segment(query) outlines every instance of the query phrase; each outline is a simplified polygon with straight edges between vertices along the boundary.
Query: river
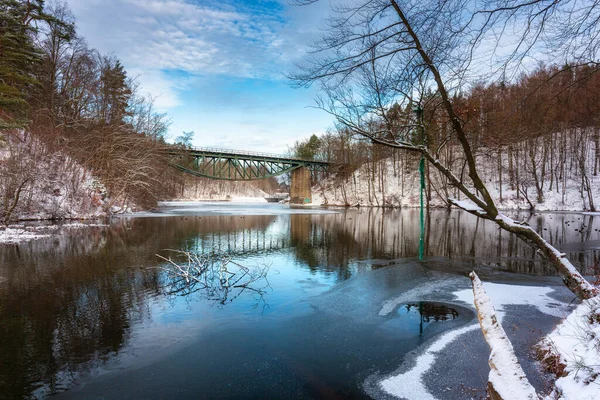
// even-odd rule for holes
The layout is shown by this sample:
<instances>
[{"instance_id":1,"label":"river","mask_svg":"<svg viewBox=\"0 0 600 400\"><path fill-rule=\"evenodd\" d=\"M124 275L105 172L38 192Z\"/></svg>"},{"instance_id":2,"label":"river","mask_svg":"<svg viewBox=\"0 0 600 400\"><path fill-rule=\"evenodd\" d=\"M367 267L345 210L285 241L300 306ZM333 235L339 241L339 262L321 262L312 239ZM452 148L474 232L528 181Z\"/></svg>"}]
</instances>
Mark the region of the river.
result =
<instances>
[{"instance_id":1,"label":"river","mask_svg":"<svg viewBox=\"0 0 600 400\"><path fill-rule=\"evenodd\" d=\"M52 394L62 398L359 398L386 397L378 382L411 366L426 346L443 334L476 322L472 306L455 295L469 288L468 271L476 270L484 282L544 289L545 302L564 312L573 296L562 287L551 266L544 264L533 250L495 226L461 211L433 210L428 213L424 261L418 262L419 231L418 210L348 209L316 210L291 208L277 204L201 203L168 203L156 212L112 218L107 225L64 230L64 234L20 244L0 245L0 398L42 398ZM421 379L429 392L439 398L468 398L482 393L487 377L487 352L479 332L471 330L468 348L455 342ZM600 252L600 217L569 213L538 213L518 215L565 252L584 275L596 275ZM223 256L249 269L254 279L245 286L223 288L219 281L188 287L167 273L167 263L158 256L179 258L177 251L188 251L219 263ZM515 348L523 354L558 321L558 314L549 317L532 304L505 306L506 317L515 327ZM543 376L531 378L538 387L545 385ZM534 366L525 361L527 374L535 374Z\"/></svg>"}]
</instances>

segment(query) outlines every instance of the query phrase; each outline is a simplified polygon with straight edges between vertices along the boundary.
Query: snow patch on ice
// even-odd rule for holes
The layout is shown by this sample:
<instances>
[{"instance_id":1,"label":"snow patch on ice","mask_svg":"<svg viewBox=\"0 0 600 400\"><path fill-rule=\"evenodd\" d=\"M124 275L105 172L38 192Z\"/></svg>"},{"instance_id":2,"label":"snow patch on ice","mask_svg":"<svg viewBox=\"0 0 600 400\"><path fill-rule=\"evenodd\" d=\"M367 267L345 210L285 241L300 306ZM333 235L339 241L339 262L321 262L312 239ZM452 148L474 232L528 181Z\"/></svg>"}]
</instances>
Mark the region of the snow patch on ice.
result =
<instances>
[{"instance_id":1,"label":"snow patch on ice","mask_svg":"<svg viewBox=\"0 0 600 400\"><path fill-rule=\"evenodd\" d=\"M548 296L554 291L552 287L538 286L526 286L490 283L485 283L484 287L487 294L495 308L500 323L505 315L505 307L509 305L527 305L535 307L541 312L545 314L560 318L564 318L568 314L569 310L566 304L559 305L558 301ZM472 305L474 301L473 293L471 289L465 289L453 293L459 300Z\"/></svg>"},{"instance_id":2,"label":"snow patch on ice","mask_svg":"<svg viewBox=\"0 0 600 400\"><path fill-rule=\"evenodd\" d=\"M430 293L435 292L445 287L451 287L456 285L459 281L463 281L463 279L455 277L442 280L438 280L428 281L409 290L403 293L399 296L393 299L385 301L382 306L382 308L379 313L380 316L386 316L395 310L398 305L420 298L425 293Z\"/></svg>"},{"instance_id":3,"label":"snow patch on ice","mask_svg":"<svg viewBox=\"0 0 600 400\"><path fill-rule=\"evenodd\" d=\"M392 395L410 400L437 400L427 390L423 382L422 376L429 370L434 363L438 353L455 340L465 333L476 330L478 327L477 323L468 325L445 333L434 342L417 358L415 366L409 370L399 375L393 376L383 380L380 384L383 390Z\"/></svg>"},{"instance_id":4,"label":"snow patch on ice","mask_svg":"<svg viewBox=\"0 0 600 400\"><path fill-rule=\"evenodd\" d=\"M475 323L445 333L432 343L417 358L414 366L409 370L382 380L379 385L388 394L410 400L435 399L427 390L423 383L422 377L431 367L434 363L438 354L462 335L468 332L479 329L479 325ZM506 313L506 305L527 305L535 307L542 313L556 317L565 317L568 312L568 305L552 298L550 294L554 291L551 287L514 285L491 283L484 283L485 289L495 307L499 323L501 323ZM414 294L423 290L414 289L415 293L407 292L398 297L383 304L380 315L387 315L398 305L410 297L414 300ZM457 300L461 301L473 306L474 300L472 289L463 289L453 293ZM435 288L436 284L431 284L429 288Z\"/></svg>"}]
</instances>

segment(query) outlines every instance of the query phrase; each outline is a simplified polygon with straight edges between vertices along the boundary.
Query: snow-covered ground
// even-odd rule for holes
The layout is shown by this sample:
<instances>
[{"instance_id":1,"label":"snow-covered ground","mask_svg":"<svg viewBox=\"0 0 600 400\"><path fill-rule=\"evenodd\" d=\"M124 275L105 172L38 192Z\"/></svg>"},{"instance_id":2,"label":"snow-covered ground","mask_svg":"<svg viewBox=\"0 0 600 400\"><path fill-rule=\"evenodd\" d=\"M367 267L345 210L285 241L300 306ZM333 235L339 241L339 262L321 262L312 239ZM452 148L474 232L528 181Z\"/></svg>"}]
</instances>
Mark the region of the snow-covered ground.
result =
<instances>
[{"instance_id":1,"label":"snow-covered ground","mask_svg":"<svg viewBox=\"0 0 600 400\"><path fill-rule=\"evenodd\" d=\"M352 173L347 179L333 177L319 183L313 187L313 204L335 206L416 207L420 206L419 185L419 173L416 162L403 164L392 159L385 159L377 163L376 173L373 175L373 164L365 164ZM548 190L551 186L549 182L544 183L544 202L538 202L534 194L535 188L530 186L527 191L529 199L537 211L589 211L589 201L582 194L582 185L580 176L574 175L566 178L564 185L554 185L552 190ZM501 210L529 210L530 205L523 195L506 183L506 178L501 186L495 171L488 171L489 166L482 166L480 172L492 196ZM461 200L461 194L453 188L449 188L438 172L432 169L429 175L432 187L430 207L447 207L446 197L451 197ZM600 177L589 175L592 194L594 198L600 198ZM499 200L502 192L502 201Z\"/></svg>"},{"instance_id":2,"label":"snow-covered ground","mask_svg":"<svg viewBox=\"0 0 600 400\"><path fill-rule=\"evenodd\" d=\"M547 363L553 363L552 367L561 375L556 381L554 392L546 399L585 400L591 400L600 399L600 298L596 297L582 302L571 315L566 318L554 331L545 337L540 346L541 350L545 355Z\"/></svg>"},{"instance_id":3,"label":"snow-covered ground","mask_svg":"<svg viewBox=\"0 0 600 400\"><path fill-rule=\"evenodd\" d=\"M254 182L238 181L227 181L213 180L204 178L192 177L188 177L185 182L183 193L178 198L182 200L211 201L227 200L236 201L236 199L244 199L242 201L250 201L247 199L263 199L268 193L253 185L258 181Z\"/></svg>"},{"instance_id":4,"label":"snow-covered ground","mask_svg":"<svg viewBox=\"0 0 600 400\"><path fill-rule=\"evenodd\" d=\"M74 223L68 223L60 225L46 225L38 226L16 225L9 225L8 227L0 228L0 246L3 245L17 244L58 235L67 230L90 228L104 228L109 226L107 224L97 223L83 223L78 222Z\"/></svg>"},{"instance_id":5,"label":"snow-covered ground","mask_svg":"<svg viewBox=\"0 0 600 400\"><path fill-rule=\"evenodd\" d=\"M432 400L436 399L427 389L423 377L434 365L437 358L441 357L450 344L461 339L466 333L480 330L479 324L475 322L458 329L449 331L443 334L421 351L411 368L400 368L401 372L385 378L380 383L382 390L393 396L410 400ZM512 306L518 305L535 307L541 312L551 316L564 318L568 313L569 307L568 303L560 302L550 296L553 291L552 287L538 286L526 286L491 283L484 283L484 287L496 310L499 322L502 323L508 309ZM383 304L380 315L386 315L392 312L398 304L414 299L424 289L419 289L419 293L406 293ZM463 289L452 293L456 300L467 304L472 307L474 303L473 291L469 289ZM434 292L442 289L433 286L428 289Z\"/></svg>"},{"instance_id":6,"label":"snow-covered ground","mask_svg":"<svg viewBox=\"0 0 600 400\"><path fill-rule=\"evenodd\" d=\"M106 188L91 172L65 153L48 148L45 144L30 135L21 134L11 137L0 150L0 190L3 194L0 204L5 210L13 207L16 198L18 199L11 215L11 221L25 220L90 219L106 216L110 207ZM13 189L21 186L19 194Z\"/></svg>"}]
</instances>

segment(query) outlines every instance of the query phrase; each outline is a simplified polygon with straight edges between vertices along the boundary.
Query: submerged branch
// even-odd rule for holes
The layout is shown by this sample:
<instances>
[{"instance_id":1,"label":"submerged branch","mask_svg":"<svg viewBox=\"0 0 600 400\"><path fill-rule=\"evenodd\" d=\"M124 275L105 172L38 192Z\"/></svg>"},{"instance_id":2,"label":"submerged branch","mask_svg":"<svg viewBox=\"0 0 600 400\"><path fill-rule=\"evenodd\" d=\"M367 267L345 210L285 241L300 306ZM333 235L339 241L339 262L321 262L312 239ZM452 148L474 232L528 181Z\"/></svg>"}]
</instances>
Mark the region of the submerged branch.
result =
<instances>
[{"instance_id":1,"label":"submerged branch","mask_svg":"<svg viewBox=\"0 0 600 400\"><path fill-rule=\"evenodd\" d=\"M269 285L267 278L270 265L256 266L251 268L232 261L230 257L225 255L200 255L196 253L178 250L168 250L178 256L177 260L157 254L155 255L167 263L159 267L166 272L165 281L163 288L168 295L186 296L193 293L198 294L203 298L217 302L223 305L232 301L238 297L245 291L250 291L259 296L259 300L264 302L263 297Z\"/></svg>"}]
</instances>

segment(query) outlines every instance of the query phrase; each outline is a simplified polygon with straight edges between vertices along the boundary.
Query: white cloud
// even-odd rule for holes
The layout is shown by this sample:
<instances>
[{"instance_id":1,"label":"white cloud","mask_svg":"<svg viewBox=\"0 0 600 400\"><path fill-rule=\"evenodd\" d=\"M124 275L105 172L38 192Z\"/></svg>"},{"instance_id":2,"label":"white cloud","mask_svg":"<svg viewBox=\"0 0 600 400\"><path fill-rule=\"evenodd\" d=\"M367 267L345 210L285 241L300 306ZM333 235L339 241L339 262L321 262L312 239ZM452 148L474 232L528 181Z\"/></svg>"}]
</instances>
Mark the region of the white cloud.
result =
<instances>
[{"instance_id":1,"label":"white cloud","mask_svg":"<svg viewBox=\"0 0 600 400\"><path fill-rule=\"evenodd\" d=\"M93 45L97 45L101 51L117 53L127 66L136 68L177 69L192 73L211 73L226 74L239 77L249 77L268 74L272 63L280 63L278 52L272 50L284 47L284 40L278 34L283 24L279 19L264 15L254 15L233 10L218 9L224 6L217 2L200 5L178 0L107 0L101 3L78 0L70 0L71 4L80 22L80 28Z\"/></svg>"},{"instance_id":2,"label":"white cloud","mask_svg":"<svg viewBox=\"0 0 600 400\"><path fill-rule=\"evenodd\" d=\"M176 77L170 76L168 81L161 72L167 70L182 71L188 74L212 74L239 77L281 79L282 73L301 54L296 49L302 46L301 40L306 30L301 27L307 16L305 9L292 7L299 12L300 19L297 24L290 22L293 15L284 7L275 11L257 10L249 6L229 4L218 1L205 1L198 3L180 0L68 0L78 20L79 30L92 46L103 52L116 54L128 69L142 74L140 81L147 90L165 98L164 105L168 107L180 104L174 99L177 89Z\"/></svg>"},{"instance_id":3,"label":"white cloud","mask_svg":"<svg viewBox=\"0 0 600 400\"><path fill-rule=\"evenodd\" d=\"M307 92L296 91L282 84L281 79L305 53L309 44L318 33L317 24L330 4L326 0L310 7L290 7L287 0L281 0L281 5L270 9L261 2L238 2L234 0L67 0L78 20L78 30L91 46L105 53L114 53L123 63L131 76L137 76L142 88L156 98L156 106L162 111L167 111L173 120L171 135L176 137L183 131L196 130L196 145L242 148L260 151L282 152L298 138L328 125L326 116L304 110L312 101Z\"/></svg>"},{"instance_id":4,"label":"white cloud","mask_svg":"<svg viewBox=\"0 0 600 400\"><path fill-rule=\"evenodd\" d=\"M128 72L130 76L135 77L142 85L142 91L146 94L151 95L154 99L154 104L158 110L163 111L179 106L181 102L176 92L177 85L173 82L160 71L154 70L146 70L130 69Z\"/></svg>"}]
</instances>

